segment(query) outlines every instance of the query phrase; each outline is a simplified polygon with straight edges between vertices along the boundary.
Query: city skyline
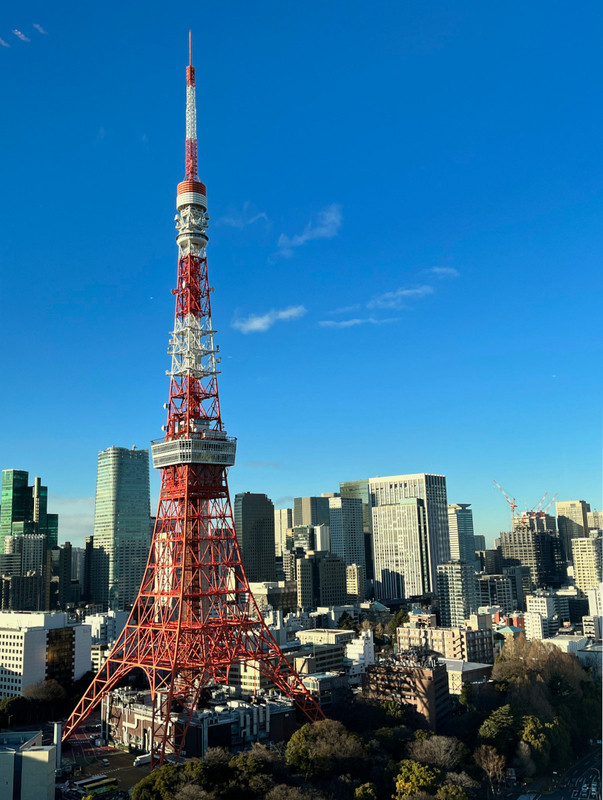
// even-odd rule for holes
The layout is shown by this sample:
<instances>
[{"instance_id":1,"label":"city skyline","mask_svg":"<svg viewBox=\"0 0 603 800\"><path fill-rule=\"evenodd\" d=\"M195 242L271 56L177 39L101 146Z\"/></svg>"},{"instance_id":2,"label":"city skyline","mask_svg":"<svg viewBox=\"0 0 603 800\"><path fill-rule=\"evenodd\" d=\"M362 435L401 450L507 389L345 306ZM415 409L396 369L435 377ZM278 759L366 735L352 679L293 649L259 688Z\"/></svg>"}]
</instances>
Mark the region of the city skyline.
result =
<instances>
[{"instance_id":1,"label":"city skyline","mask_svg":"<svg viewBox=\"0 0 603 800\"><path fill-rule=\"evenodd\" d=\"M445 10L391 9L386 16L352 2L344 19L332 8L276 15L237 4L234 17L211 5L202 12L142 14L137 2L122 11L122 33L107 63L104 42L114 36L115 18L82 8L70 14L27 2L14 12L17 28L41 22L47 35L32 29L30 43L14 39L0 54L11 78L3 88L6 123L0 142L13 157L4 166L2 212L9 232L1 244L5 348L35 350L39 394L3 396L2 414L13 421L4 438L0 466L43 476L50 489L49 510L61 516L60 540L79 545L91 531L96 453L112 445L148 447L163 422L167 337L173 302L170 292L175 254L170 224L173 183L182 177L177 130L169 123L183 98L173 93L182 38L203 20L204 99L200 159L212 196L212 269L217 289L214 315L221 349L226 416L239 444L240 462L231 475L232 491L266 493L280 508L293 498L337 490L339 481L421 471L447 475L449 503L471 503L476 531L491 538L511 526L508 508L490 481L495 477L522 505L533 506L544 491L601 508L599 376L591 365L598 346L585 326L574 326L599 284L600 196L597 171L598 87L591 62L599 57L591 10L576 9L569 26L581 31L580 41L566 36L567 15L540 3L522 11L522 32L508 16L458 3ZM25 269L31 277L30 310L37 324L23 332L16 298ZM75 227L66 214L83 173L93 189ZM135 174L144 182L146 206L135 207L114 190ZM368 362L375 388L370 411L364 393L355 395L350 377ZM299 366L320 353L329 365L319 386L304 382ZM79 364L65 404L59 384L74 361ZM33 102L37 124L23 137L22 122ZM429 370L437 371L439 382L414 391ZM84 76L67 66L79 62L98 65ZM366 57L360 65L352 56L361 37ZM157 505L158 475L152 471L152 511ZM358 92L370 113L357 119ZM595 374L585 394L578 375ZM559 288L570 274L574 279L571 293ZM309 47L320 54L309 65L304 55ZM236 55L227 68L222 59L226 48ZM481 76L470 68L478 58L485 67ZM34 201L25 186L42 185ZM370 427L370 437L359 431L358 419ZM64 100L78 96L77 112ZM467 95L483 98L474 108Z\"/></svg>"}]
</instances>

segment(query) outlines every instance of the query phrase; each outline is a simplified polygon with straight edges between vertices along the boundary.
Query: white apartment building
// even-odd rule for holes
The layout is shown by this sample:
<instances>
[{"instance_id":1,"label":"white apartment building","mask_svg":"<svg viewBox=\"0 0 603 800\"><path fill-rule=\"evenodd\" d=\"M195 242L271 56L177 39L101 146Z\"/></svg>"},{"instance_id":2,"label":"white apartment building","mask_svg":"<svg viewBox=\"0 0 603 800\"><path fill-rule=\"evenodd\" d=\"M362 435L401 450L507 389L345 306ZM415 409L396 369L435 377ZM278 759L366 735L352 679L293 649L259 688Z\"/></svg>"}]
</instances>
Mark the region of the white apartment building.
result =
<instances>
[{"instance_id":1,"label":"white apartment building","mask_svg":"<svg viewBox=\"0 0 603 800\"><path fill-rule=\"evenodd\" d=\"M525 628L525 634L527 640L545 639L557 633L560 625L556 609L555 596L545 595L528 595L526 599L527 606L527 610L524 614Z\"/></svg>"},{"instance_id":2,"label":"white apartment building","mask_svg":"<svg viewBox=\"0 0 603 800\"><path fill-rule=\"evenodd\" d=\"M130 612L109 610L108 612L89 615L84 618L84 624L90 626L92 644L108 644L115 641L119 636L124 628Z\"/></svg>"},{"instance_id":3,"label":"white apartment building","mask_svg":"<svg viewBox=\"0 0 603 800\"><path fill-rule=\"evenodd\" d=\"M429 573L429 586L426 591L435 591L437 564L450 560L450 542L448 522L448 507L445 476L423 473L369 478L369 491L373 508L397 503L402 500L419 499L424 500L425 518L427 533L427 561ZM375 569L375 582L379 578Z\"/></svg>"},{"instance_id":4,"label":"white apartment building","mask_svg":"<svg viewBox=\"0 0 603 800\"><path fill-rule=\"evenodd\" d=\"M360 635L347 643L345 647L344 665L346 673L350 677L350 682L358 684L360 681L360 676L366 671L367 667L375 663L375 654L373 632L371 629L365 631L361 631Z\"/></svg>"},{"instance_id":5,"label":"white apartment building","mask_svg":"<svg viewBox=\"0 0 603 800\"><path fill-rule=\"evenodd\" d=\"M437 565L437 595L439 599L441 623L443 627L460 627L470 615L477 610L479 604L476 600L476 578L473 565L459 560L452 560Z\"/></svg>"},{"instance_id":6,"label":"white apartment building","mask_svg":"<svg viewBox=\"0 0 603 800\"><path fill-rule=\"evenodd\" d=\"M404 498L389 504L378 505L372 509L373 547L375 582L375 599L382 600L419 596L429 591L431 586L427 521L424 500L420 498Z\"/></svg>"},{"instance_id":7,"label":"white apartment building","mask_svg":"<svg viewBox=\"0 0 603 800\"><path fill-rule=\"evenodd\" d=\"M53 678L64 686L78 679L91 668L91 644L90 627L70 621L66 613L58 612L0 612L0 697L11 697L20 695L27 686Z\"/></svg>"},{"instance_id":8,"label":"white apartment building","mask_svg":"<svg viewBox=\"0 0 603 800\"><path fill-rule=\"evenodd\" d=\"M585 538L575 538L571 540L575 584L584 594L601 583L602 577L602 540L600 536Z\"/></svg>"}]
</instances>

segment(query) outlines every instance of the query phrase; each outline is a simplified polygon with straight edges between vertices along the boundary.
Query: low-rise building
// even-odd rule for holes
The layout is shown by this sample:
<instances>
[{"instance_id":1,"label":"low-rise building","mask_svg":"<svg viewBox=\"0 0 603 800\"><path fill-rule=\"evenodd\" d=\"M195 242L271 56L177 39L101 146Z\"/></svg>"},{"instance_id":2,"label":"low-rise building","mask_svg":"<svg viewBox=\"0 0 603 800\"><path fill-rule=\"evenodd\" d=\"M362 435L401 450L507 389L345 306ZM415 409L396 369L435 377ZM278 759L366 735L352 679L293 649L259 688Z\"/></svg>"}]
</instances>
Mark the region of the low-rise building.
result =
<instances>
[{"instance_id":1,"label":"low-rise building","mask_svg":"<svg viewBox=\"0 0 603 800\"><path fill-rule=\"evenodd\" d=\"M483 664L465 661L461 659L454 659L440 658L440 662L446 665L449 689L451 695L460 695L464 684L471 683L483 683L491 678L493 668L493 664Z\"/></svg>"},{"instance_id":2,"label":"low-rise building","mask_svg":"<svg viewBox=\"0 0 603 800\"><path fill-rule=\"evenodd\" d=\"M327 716L337 706L349 702L351 696L351 692L347 675L336 672L326 672L324 673L316 673L308 675L300 675L302 682L320 707Z\"/></svg>"},{"instance_id":3,"label":"low-rise building","mask_svg":"<svg viewBox=\"0 0 603 800\"><path fill-rule=\"evenodd\" d=\"M375 663L375 653L373 631L369 629L361 632L358 637L353 639L346 644L345 650L344 665L346 673L349 679L350 685L360 685L362 675L368 667Z\"/></svg>"},{"instance_id":4,"label":"low-rise building","mask_svg":"<svg viewBox=\"0 0 603 800\"><path fill-rule=\"evenodd\" d=\"M277 581L254 583L250 583L250 589L258 605L259 611L264 612L269 608L287 613L297 608L297 581L283 580Z\"/></svg>"},{"instance_id":5,"label":"low-rise building","mask_svg":"<svg viewBox=\"0 0 603 800\"><path fill-rule=\"evenodd\" d=\"M404 705L411 706L427 727L436 732L442 730L449 721L451 714L451 703L446 666L433 656L421 655L406 654L388 658L368 667L362 678L362 693L366 698L380 702L394 701Z\"/></svg>"},{"instance_id":6,"label":"low-rise building","mask_svg":"<svg viewBox=\"0 0 603 800\"><path fill-rule=\"evenodd\" d=\"M56 745L43 746L41 731L2 731L0 735L0 797L7 800L54 800L55 791Z\"/></svg>"},{"instance_id":7,"label":"low-rise building","mask_svg":"<svg viewBox=\"0 0 603 800\"><path fill-rule=\"evenodd\" d=\"M397 629L397 643L399 652L415 649L431 651L444 657L480 663L494 663L492 619L490 615L472 615L463 627L447 628L424 624L425 617L433 619L433 615L411 615L409 622Z\"/></svg>"}]
</instances>

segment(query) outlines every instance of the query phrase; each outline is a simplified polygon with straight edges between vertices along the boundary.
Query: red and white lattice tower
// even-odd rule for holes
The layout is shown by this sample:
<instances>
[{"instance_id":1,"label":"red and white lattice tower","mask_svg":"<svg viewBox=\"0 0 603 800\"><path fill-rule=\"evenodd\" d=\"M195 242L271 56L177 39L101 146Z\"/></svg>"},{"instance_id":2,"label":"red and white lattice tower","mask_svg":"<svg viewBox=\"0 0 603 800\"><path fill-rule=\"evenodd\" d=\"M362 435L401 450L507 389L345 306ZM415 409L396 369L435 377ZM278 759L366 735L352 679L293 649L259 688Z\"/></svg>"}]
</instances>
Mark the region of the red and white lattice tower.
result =
<instances>
[{"instance_id":1,"label":"red and white lattice tower","mask_svg":"<svg viewBox=\"0 0 603 800\"><path fill-rule=\"evenodd\" d=\"M66 724L63 738L67 739L98 704L133 668L141 668L148 678L153 701L151 738L152 763L163 763L166 754L181 754L191 717L206 686L228 684L231 665L246 662L256 667L283 693L290 697L311 721L324 716L284 656L260 614L243 569L235 532L227 480L228 469L235 461L236 440L227 435L221 419L217 380L218 348L214 343L206 253L208 221L206 187L198 178L195 94L195 75L189 41L189 64L187 71L186 138L186 173L177 190L176 238L179 253L174 330L170 338L171 378L165 438L152 444L153 463L162 473L160 500L147 566L138 596L123 632Z\"/></svg>"}]
</instances>

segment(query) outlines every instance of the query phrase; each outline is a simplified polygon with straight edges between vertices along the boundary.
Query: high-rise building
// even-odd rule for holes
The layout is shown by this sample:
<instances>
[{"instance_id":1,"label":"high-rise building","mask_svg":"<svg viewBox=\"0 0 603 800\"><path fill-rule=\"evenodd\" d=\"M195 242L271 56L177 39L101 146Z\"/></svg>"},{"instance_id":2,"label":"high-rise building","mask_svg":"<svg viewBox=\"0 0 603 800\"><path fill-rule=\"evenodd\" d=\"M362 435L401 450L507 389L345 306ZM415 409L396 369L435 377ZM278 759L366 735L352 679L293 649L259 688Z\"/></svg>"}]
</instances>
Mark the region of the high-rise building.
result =
<instances>
[{"instance_id":1,"label":"high-rise building","mask_svg":"<svg viewBox=\"0 0 603 800\"><path fill-rule=\"evenodd\" d=\"M72 549L70 543L66 542L63 546L58 546L51 548L48 552L48 575L49 593L48 608L52 611L58 610L65 611L70 598Z\"/></svg>"},{"instance_id":2,"label":"high-rise building","mask_svg":"<svg viewBox=\"0 0 603 800\"><path fill-rule=\"evenodd\" d=\"M356 564L365 567L364 528L362 501L356 498L342 497L333 497L328 499L330 520L330 548L332 552L342 558L347 565Z\"/></svg>"},{"instance_id":3,"label":"high-rise building","mask_svg":"<svg viewBox=\"0 0 603 800\"><path fill-rule=\"evenodd\" d=\"M329 525L329 498L325 497L316 497L306 497L294 498L294 511L293 522L294 526L305 525L315 525L324 524Z\"/></svg>"},{"instance_id":4,"label":"high-rise building","mask_svg":"<svg viewBox=\"0 0 603 800\"><path fill-rule=\"evenodd\" d=\"M346 584L347 602L352 603L362 603L365 599L365 585L364 570L362 565L353 564L346 567Z\"/></svg>"},{"instance_id":5,"label":"high-rise building","mask_svg":"<svg viewBox=\"0 0 603 800\"><path fill-rule=\"evenodd\" d=\"M547 531L536 531L526 527L516 527L512 532L501 532L501 549L504 566L529 566L532 582L535 587L542 587L552 585L559 585L562 579L561 572L561 546L558 534Z\"/></svg>"},{"instance_id":6,"label":"high-rise building","mask_svg":"<svg viewBox=\"0 0 603 800\"><path fill-rule=\"evenodd\" d=\"M486 549L486 539L484 535L474 534L474 551L482 551Z\"/></svg>"},{"instance_id":7,"label":"high-rise building","mask_svg":"<svg viewBox=\"0 0 603 800\"><path fill-rule=\"evenodd\" d=\"M448 507L445 476L423 473L371 478L369 482L371 501L373 508L396 503L401 500L418 498L424 500L428 539L428 559L431 591L435 590L437 564L450 560L450 544L448 524Z\"/></svg>"},{"instance_id":8,"label":"high-rise building","mask_svg":"<svg viewBox=\"0 0 603 800\"><path fill-rule=\"evenodd\" d=\"M85 548L79 547L72 547L71 551L72 557L71 572L72 580L77 580L82 586L84 579L85 555Z\"/></svg>"},{"instance_id":9,"label":"high-rise building","mask_svg":"<svg viewBox=\"0 0 603 800\"><path fill-rule=\"evenodd\" d=\"M587 525L589 530L603 531L603 511L592 510L587 512Z\"/></svg>"},{"instance_id":10,"label":"high-rise building","mask_svg":"<svg viewBox=\"0 0 603 800\"><path fill-rule=\"evenodd\" d=\"M602 579L602 540L601 536L584 538L575 538L571 540L572 550L572 558L574 569L574 579L576 587L585 595L593 588L600 584Z\"/></svg>"},{"instance_id":11,"label":"high-rise building","mask_svg":"<svg viewBox=\"0 0 603 800\"><path fill-rule=\"evenodd\" d=\"M372 509L374 560L375 578L374 582L375 598L379 600L388 600L421 596L431 590L427 520L424 500L420 498L406 498L393 503L376 506Z\"/></svg>"},{"instance_id":12,"label":"high-rise building","mask_svg":"<svg viewBox=\"0 0 603 800\"><path fill-rule=\"evenodd\" d=\"M472 564L476 561L475 552L475 542L472 511L469 504L450 504L448 507L448 519L450 542L450 558L453 560L462 560L468 564Z\"/></svg>"},{"instance_id":13,"label":"high-rise building","mask_svg":"<svg viewBox=\"0 0 603 800\"><path fill-rule=\"evenodd\" d=\"M556 599L553 593L543 592L534 595L530 595L526 598L527 610L524 616L526 637L528 641L537 639L541 640L554 635L559 629L560 625L557 607Z\"/></svg>"},{"instance_id":14,"label":"high-rise building","mask_svg":"<svg viewBox=\"0 0 603 800\"><path fill-rule=\"evenodd\" d=\"M98 461L94 531L93 599L115 610L123 610L131 606L136 598L145 569L150 545L150 504L149 453L147 449L142 450L112 447L98 453Z\"/></svg>"},{"instance_id":15,"label":"high-rise building","mask_svg":"<svg viewBox=\"0 0 603 800\"><path fill-rule=\"evenodd\" d=\"M361 479L361 480L341 482L339 495L343 498L349 498L360 499L362 503L365 560L365 574L367 582L373 582L374 576L372 534L372 519L371 510L372 506L368 479Z\"/></svg>"},{"instance_id":16,"label":"high-rise building","mask_svg":"<svg viewBox=\"0 0 603 800\"><path fill-rule=\"evenodd\" d=\"M472 565L459 560L451 560L437 565L437 595L439 600L441 623L443 627L460 627L477 608L476 597L476 580L475 571Z\"/></svg>"},{"instance_id":17,"label":"high-rise building","mask_svg":"<svg viewBox=\"0 0 603 800\"><path fill-rule=\"evenodd\" d=\"M588 519L587 515L590 510L590 505L583 500L576 501L560 501L556 502L556 509L558 529L561 541L563 558L568 561L572 559L572 548L571 541L576 538L580 538L588 536Z\"/></svg>"},{"instance_id":18,"label":"high-rise building","mask_svg":"<svg viewBox=\"0 0 603 800\"><path fill-rule=\"evenodd\" d=\"M92 600L93 574L94 561L95 557L94 550L94 536L89 536L85 538L85 551L83 575L81 586L81 600L88 601Z\"/></svg>"},{"instance_id":19,"label":"high-rise building","mask_svg":"<svg viewBox=\"0 0 603 800\"><path fill-rule=\"evenodd\" d=\"M492 574L490 575L481 575L477 576L477 593L476 600L478 607L491 606L500 606L503 614L510 614L517 609L514 598L512 581L509 576L501 574L499 575Z\"/></svg>"},{"instance_id":20,"label":"high-rise building","mask_svg":"<svg viewBox=\"0 0 603 800\"><path fill-rule=\"evenodd\" d=\"M287 550L287 533L293 526L293 509L287 508L283 509L276 509L274 513L275 539L275 555L278 557L282 556L284 551Z\"/></svg>"},{"instance_id":21,"label":"high-rise building","mask_svg":"<svg viewBox=\"0 0 603 800\"><path fill-rule=\"evenodd\" d=\"M303 558L297 559L297 578L298 606L302 608L315 608L319 606L327 606L342 605L347 602L347 580L346 565L342 559L330 553L318 552L307 552Z\"/></svg>"},{"instance_id":22,"label":"high-rise building","mask_svg":"<svg viewBox=\"0 0 603 800\"><path fill-rule=\"evenodd\" d=\"M41 576L45 575L46 570L47 552L47 536L39 534L29 534L22 536L7 536L4 542L5 554L20 554L21 558L21 569L20 574L24 576L37 575Z\"/></svg>"},{"instance_id":23,"label":"high-rise building","mask_svg":"<svg viewBox=\"0 0 603 800\"><path fill-rule=\"evenodd\" d=\"M254 582L276 581L275 542L275 514L273 502L264 494L257 494L246 492L235 495L234 506L234 521L244 569L249 581Z\"/></svg>"},{"instance_id":24,"label":"high-rise building","mask_svg":"<svg viewBox=\"0 0 603 800\"><path fill-rule=\"evenodd\" d=\"M33 486L28 486L29 476L27 471L9 469L2 472L1 504L0 511L0 552L4 552L4 538L11 535L18 536L33 534L43 535L47 537L47 544L49 548L56 545L58 541L58 514L48 514L47 509L48 490L46 486L42 486L40 478L35 478Z\"/></svg>"}]
</instances>

